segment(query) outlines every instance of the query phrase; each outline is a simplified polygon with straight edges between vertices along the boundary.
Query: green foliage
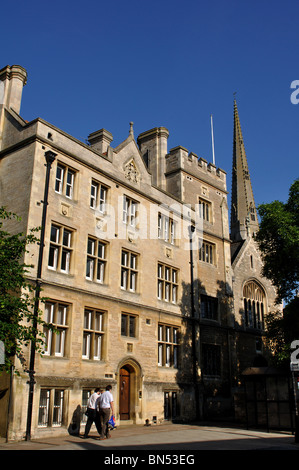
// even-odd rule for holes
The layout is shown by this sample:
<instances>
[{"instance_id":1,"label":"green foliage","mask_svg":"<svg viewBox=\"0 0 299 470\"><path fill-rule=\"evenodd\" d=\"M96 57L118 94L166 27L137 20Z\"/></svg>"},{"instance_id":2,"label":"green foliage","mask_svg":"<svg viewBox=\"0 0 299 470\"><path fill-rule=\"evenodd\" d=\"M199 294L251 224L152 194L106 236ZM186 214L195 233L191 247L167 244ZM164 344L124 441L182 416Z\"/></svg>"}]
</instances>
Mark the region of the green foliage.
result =
<instances>
[{"instance_id":1,"label":"green foliage","mask_svg":"<svg viewBox=\"0 0 299 470\"><path fill-rule=\"evenodd\" d=\"M284 308L283 315L279 312L272 313L268 314L266 319L267 329L266 341L273 354L273 361L275 366L284 367L289 369L291 350L291 342L299 339L299 297L296 297L291 300L289 304Z\"/></svg>"},{"instance_id":2,"label":"green foliage","mask_svg":"<svg viewBox=\"0 0 299 470\"><path fill-rule=\"evenodd\" d=\"M289 193L289 198L286 204L279 201L275 201L268 204L263 204L258 207L258 211L261 218L260 228L255 237L263 258L263 269L262 274L272 281L277 290L277 302L284 300L289 301L293 298L299 286L299 179L292 184Z\"/></svg>"},{"instance_id":3,"label":"green foliage","mask_svg":"<svg viewBox=\"0 0 299 470\"><path fill-rule=\"evenodd\" d=\"M18 356L25 366L22 350L23 346L28 346L33 339L35 344L36 350L40 351L43 343L43 335L38 327L39 324L44 323L41 319L40 312L37 319L37 328L33 326L35 296L35 285L31 284L26 278L29 266L23 262L27 245L36 243L40 240L34 234L40 230L38 228L32 229L28 236L21 233L13 235L2 229L4 220L13 220L20 221L20 219L16 214L6 211L5 207L0 207L0 340L4 343L5 351L5 364L0 364L0 371L3 370L9 371L14 362L14 357Z\"/></svg>"}]
</instances>

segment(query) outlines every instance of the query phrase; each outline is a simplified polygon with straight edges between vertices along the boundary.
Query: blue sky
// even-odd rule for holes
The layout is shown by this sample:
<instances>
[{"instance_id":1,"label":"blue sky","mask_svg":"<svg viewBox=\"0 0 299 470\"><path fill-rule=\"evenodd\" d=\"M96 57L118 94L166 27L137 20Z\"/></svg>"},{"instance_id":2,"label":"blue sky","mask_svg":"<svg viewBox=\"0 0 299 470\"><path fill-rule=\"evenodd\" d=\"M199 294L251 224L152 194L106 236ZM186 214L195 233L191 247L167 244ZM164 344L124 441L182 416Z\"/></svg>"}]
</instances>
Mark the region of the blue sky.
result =
<instances>
[{"instance_id":1,"label":"blue sky","mask_svg":"<svg viewBox=\"0 0 299 470\"><path fill-rule=\"evenodd\" d=\"M116 146L128 136L130 120L134 122L135 138L142 132L157 126L165 126L170 132L168 149L180 145L212 162L210 115L213 113L216 165L227 172L227 189L231 192L231 178L233 131L233 95L235 91L256 204L278 199L286 202L290 185L299 175L299 106L291 103L291 81L299 80L298 59L299 30L298 26L299 0L204 1L200 0L150 0L109 1L95 0L76 1L56 0L49 2L15 0L2 4L0 66L19 64L27 69L28 81L23 93L21 114L27 121L40 117L84 142L90 133L102 128L109 130L115 136L111 146Z\"/></svg>"}]
</instances>

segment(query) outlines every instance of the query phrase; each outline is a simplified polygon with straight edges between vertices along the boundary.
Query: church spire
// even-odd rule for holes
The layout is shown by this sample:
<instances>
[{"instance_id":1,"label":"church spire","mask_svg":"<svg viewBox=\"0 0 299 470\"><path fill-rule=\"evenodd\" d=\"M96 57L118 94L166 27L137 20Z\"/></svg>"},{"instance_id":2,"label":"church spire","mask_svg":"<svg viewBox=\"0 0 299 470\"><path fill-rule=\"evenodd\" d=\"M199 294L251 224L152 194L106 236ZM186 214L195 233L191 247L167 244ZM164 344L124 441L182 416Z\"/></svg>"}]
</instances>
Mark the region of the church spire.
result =
<instances>
[{"instance_id":1,"label":"church spire","mask_svg":"<svg viewBox=\"0 0 299 470\"><path fill-rule=\"evenodd\" d=\"M251 183L243 139L239 117L236 100L234 98L234 124L233 147L232 189L231 208L231 239L235 241L245 239L254 234L259 228L257 215Z\"/></svg>"}]
</instances>

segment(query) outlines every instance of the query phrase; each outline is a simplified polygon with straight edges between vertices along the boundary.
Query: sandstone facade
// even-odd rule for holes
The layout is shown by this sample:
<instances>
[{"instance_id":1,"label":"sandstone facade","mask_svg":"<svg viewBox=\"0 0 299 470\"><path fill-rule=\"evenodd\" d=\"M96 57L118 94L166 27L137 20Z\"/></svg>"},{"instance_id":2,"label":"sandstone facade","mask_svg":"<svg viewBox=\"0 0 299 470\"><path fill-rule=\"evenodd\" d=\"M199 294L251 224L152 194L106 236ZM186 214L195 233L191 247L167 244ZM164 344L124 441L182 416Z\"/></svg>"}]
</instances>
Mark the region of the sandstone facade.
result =
<instances>
[{"instance_id":1,"label":"sandstone facade","mask_svg":"<svg viewBox=\"0 0 299 470\"><path fill-rule=\"evenodd\" d=\"M238 384L240 372L259 355L263 355L262 337L263 324L252 323L244 309L244 287L250 280L259 284L263 292L263 316L271 309L275 296L274 288L260 276L261 260L250 232L231 242L228 215L226 173L183 147L167 149L168 129L157 127L141 134L135 139L131 122L128 138L114 149L112 133L104 129L90 133L87 145L40 118L27 122L20 116L21 90L26 81L26 71L17 65L0 70L3 98L0 108L0 166L1 188L0 203L22 217L22 230L26 231L41 224L45 178L45 153L50 150L56 155L51 171L41 280L43 296L49 300L39 306L47 319L57 326L58 335L45 331L47 340L44 355L36 355L32 431L34 437L69 431L76 432L80 424L84 424L84 411L89 394L98 386L112 385L118 424L132 422L141 424L148 420L156 424L165 419L189 420L195 418L195 374L198 388L198 402L201 417L226 409L231 411L233 391ZM11 439L24 437L27 417L28 374L23 372L8 384L9 391L0 403L2 410L1 433ZM25 261L34 265L28 276L35 283L39 249L37 244L26 253ZM195 227L190 245L190 226ZM194 360L192 346L194 337L196 342ZM190 251L192 245L192 285ZM29 349L24 352L29 363ZM192 305L191 286L193 290L194 309Z\"/></svg>"}]
</instances>

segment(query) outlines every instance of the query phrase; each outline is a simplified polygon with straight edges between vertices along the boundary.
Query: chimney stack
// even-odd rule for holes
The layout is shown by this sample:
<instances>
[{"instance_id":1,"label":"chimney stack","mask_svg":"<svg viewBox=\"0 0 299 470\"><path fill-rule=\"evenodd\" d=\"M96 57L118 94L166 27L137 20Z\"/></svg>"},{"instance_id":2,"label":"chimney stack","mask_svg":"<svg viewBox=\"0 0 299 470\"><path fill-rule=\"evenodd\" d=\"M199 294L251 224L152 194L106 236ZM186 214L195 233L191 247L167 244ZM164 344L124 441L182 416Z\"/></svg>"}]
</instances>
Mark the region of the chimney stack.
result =
<instances>
[{"instance_id":1,"label":"chimney stack","mask_svg":"<svg viewBox=\"0 0 299 470\"><path fill-rule=\"evenodd\" d=\"M91 133L88 137L88 141L90 144L91 148L98 152L102 154L106 153L113 139L113 138L112 134L108 131L104 129L102 129Z\"/></svg>"},{"instance_id":2,"label":"chimney stack","mask_svg":"<svg viewBox=\"0 0 299 470\"><path fill-rule=\"evenodd\" d=\"M8 65L0 70L0 106L13 109L16 113L20 113L22 94L23 88L27 81L27 74L26 70L22 67L18 65L14 65L10 66Z\"/></svg>"},{"instance_id":3,"label":"chimney stack","mask_svg":"<svg viewBox=\"0 0 299 470\"><path fill-rule=\"evenodd\" d=\"M166 189L166 181L165 177L166 165L167 145L167 141L169 136L168 130L164 127L157 127L139 135L137 139L137 143L139 147L141 154L146 157L148 168L152 175L152 179L153 183L162 189Z\"/></svg>"}]
</instances>

